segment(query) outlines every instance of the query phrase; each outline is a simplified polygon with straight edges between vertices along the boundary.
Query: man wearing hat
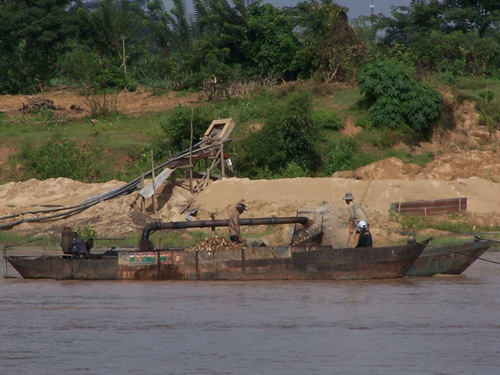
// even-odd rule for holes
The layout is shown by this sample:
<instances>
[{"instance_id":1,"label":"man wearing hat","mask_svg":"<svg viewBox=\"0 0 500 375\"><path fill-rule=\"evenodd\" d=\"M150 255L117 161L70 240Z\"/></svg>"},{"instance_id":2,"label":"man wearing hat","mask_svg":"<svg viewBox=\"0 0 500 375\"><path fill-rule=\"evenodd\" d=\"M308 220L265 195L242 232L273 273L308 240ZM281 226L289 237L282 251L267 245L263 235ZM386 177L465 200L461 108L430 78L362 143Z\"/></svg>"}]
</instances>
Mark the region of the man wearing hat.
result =
<instances>
[{"instance_id":1,"label":"man wearing hat","mask_svg":"<svg viewBox=\"0 0 500 375\"><path fill-rule=\"evenodd\" d=\"M230 240L236 243L242 243L242 238L240 232L239 218L242 213L247 210L245 203L239 203L235 206L234 210L229 219L228 229L229 229Z\"/></svg>"},{"instance_id":2,"label":"man wearing hat","mask_svg":"<svg viewBox=\"0 0 500 375\"><path fill-rule=\"evenodd\" d=\"M372 247L372 236L370 232L368 231L366 222L364 221L360 221L357 226L357 232L359 232L359 235L357 245L354 247Z\"/></svg>"},{"instance_id":3,"label":"man wearing hat","mask_svg":"<svg viewBox=\"0 0 500 375\"><path fill-rule=\"evenodd\" d=\"M348 192L343 198L348 206L349 218L349 235L351 236L354 232L356 228L355 241L359 233L359 229L358 224L359 222L364 221L366 225L366 228L369 232L369 223L366 215L360 204L353 202L354 198L352 193Z\"/></svg>"}]
</instances>

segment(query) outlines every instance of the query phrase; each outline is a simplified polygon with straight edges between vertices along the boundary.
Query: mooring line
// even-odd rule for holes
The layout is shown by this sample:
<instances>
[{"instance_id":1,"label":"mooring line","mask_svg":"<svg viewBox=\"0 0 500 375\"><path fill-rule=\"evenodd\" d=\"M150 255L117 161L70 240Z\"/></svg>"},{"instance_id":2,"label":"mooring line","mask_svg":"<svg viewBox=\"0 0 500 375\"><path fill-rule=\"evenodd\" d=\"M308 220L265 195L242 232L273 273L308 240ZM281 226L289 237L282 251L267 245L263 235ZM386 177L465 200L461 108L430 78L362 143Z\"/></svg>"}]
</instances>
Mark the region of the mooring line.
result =
<instances>
[{"instance_id":1,"label":"mooring line","mask_svg":"<svg viewBox=\"0 0 500 375\"><path fill-rule=\"evenodd\" d=\"M476 259L491 263L495 264L500 265L500 262L498 262L486 259L480 257Z\"/></svg>"}]
</instances>

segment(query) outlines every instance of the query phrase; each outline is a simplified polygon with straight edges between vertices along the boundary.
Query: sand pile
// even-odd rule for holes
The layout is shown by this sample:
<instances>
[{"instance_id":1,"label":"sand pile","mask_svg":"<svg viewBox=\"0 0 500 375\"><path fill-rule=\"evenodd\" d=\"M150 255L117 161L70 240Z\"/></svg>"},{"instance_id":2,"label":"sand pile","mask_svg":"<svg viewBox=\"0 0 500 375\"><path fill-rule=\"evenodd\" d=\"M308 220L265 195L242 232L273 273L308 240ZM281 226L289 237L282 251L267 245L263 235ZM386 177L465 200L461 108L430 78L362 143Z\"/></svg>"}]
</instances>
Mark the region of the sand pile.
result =
<instances>
[{"instance_id":1,"label":"sand pile","mask_svg":"<svg viewBox=\"0 0 500 375\"><path fill-rule=\"evenodd\" d=\"M472 150L465 152L454 152L439 156L429 163L423 168L415 164L406 164L399 159L394 157L384 159L352 171L335 172L332 177L349 178L366 180L375 179L427 180L446 180L451 181L460 178L465 178L478 177L494 181L500 181L500 154L487 151Z\"/></svg>"}]
</instances>

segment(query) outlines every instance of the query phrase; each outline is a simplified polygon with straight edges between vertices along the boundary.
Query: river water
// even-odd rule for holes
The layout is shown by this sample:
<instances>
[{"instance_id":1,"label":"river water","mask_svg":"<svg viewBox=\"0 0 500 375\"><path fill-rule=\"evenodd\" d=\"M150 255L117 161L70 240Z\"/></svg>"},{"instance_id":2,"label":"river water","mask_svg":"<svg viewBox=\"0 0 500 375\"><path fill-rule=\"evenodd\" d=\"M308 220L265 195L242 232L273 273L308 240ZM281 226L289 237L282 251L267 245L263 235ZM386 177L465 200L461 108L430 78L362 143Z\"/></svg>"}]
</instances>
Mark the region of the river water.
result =
<instances>
[{"instance_id":1,"label":"river water","mask_svg":"<svg viewBox=\"0 0 500 375\"><path fill-rule=\"evenodd\" d=\"M478 260L465 272L465 276L408 278L382 281L218 282L42 281L0 278L0 319L1 327L0 374L44 375L73 374L252 374L423 375L435 374L500 375L500 264ZM500 263L500 253L489 250L481 257Z\"/></svg>"}]
</instances>

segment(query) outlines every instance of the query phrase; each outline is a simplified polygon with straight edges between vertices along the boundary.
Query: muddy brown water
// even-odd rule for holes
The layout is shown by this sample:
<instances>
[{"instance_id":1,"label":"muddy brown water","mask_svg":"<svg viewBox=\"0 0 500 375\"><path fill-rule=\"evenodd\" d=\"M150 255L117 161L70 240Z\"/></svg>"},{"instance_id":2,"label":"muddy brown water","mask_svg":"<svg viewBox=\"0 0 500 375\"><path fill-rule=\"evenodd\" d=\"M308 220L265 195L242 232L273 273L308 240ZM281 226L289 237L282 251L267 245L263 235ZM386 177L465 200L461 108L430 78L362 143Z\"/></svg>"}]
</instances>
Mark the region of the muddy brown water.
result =
<instances>
[{"instance_id":1,"label":"muddy brown water","mask_svg":"<svg viewBox=\"0 0 500 375\"><path fill-rule=\"evenodd\" d=\"M257 282L199 282L61 281L8 278L0 277L0 319L1 327L0 374L253 374L321 374L364 375L411 374L496 375L500 373L500 264L477 260L462 276L406 278L398 280L365 281ZM500 253L488 251L481 258L500 263ZM13 277L16 272L9 268L7 273Z\"/></svg>"}]
</instances>

